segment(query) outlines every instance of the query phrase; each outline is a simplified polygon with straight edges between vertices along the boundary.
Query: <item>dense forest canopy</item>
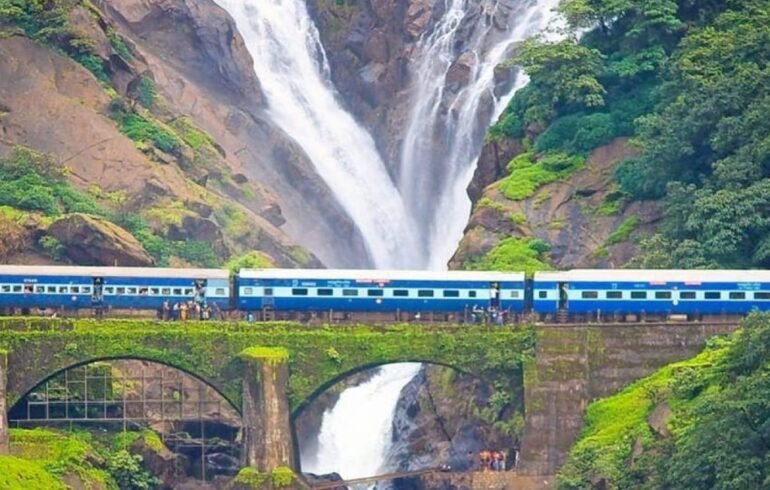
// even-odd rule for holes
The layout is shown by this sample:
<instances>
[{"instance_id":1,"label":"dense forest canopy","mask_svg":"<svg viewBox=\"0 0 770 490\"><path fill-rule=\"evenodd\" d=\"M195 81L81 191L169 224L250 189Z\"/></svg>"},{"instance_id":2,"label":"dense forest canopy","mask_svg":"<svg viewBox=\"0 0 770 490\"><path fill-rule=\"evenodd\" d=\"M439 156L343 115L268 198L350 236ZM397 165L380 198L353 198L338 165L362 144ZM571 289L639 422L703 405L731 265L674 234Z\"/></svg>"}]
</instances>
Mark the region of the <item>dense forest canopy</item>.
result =
<instances>
[{"instance_id":1,"label":"dense forest canopy","mask_svg":"<svg viewBox=\"0 0 770 490\"><path fill-rule=\"evenodd\" d=\"M560 7L572 33L557 43L538 36L522 45L514 61L524 66L532 82L516 95L490 137L518 139L541 154L560 153L583 155L619 136L629 137L639 153L621 164L615 175L627 199L663 199L666 216L658 234L643 242L644 256L637 260L638 265L650 267L770 267L770 118L765 117L770 111L770 1L660 0L565 0Z\"/></svg>"}]
</instances>

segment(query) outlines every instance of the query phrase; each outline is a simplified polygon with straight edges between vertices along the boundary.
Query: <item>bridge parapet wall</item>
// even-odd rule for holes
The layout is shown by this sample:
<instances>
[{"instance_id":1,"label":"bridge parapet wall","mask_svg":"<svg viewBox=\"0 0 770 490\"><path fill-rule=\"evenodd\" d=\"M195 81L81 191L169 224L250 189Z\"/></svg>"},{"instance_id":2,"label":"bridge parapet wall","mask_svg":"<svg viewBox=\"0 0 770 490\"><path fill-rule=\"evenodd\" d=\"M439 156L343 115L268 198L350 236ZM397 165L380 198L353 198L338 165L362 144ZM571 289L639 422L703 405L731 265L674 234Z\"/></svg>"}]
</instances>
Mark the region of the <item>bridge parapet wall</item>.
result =
<instances>
[{"instance_id":1,"label":"bridge parapet wall","mask_svg":"<svg viewBox=\"0 0 770 490\"><path fill-rule=\"evenodd\" d=\"M525 394L525 426L522 443L520 473L530 475L554 475L564 462L567 454L582 429L584 412L591 401L614 394L634 381L649 375L665 365L692 357L701 351L710 337L730 333L737 329L737 323L707 324L607 325L559 327L547 326L538 328L535 358L526 364L524 372Z\"/></svg>"}]
</instances>

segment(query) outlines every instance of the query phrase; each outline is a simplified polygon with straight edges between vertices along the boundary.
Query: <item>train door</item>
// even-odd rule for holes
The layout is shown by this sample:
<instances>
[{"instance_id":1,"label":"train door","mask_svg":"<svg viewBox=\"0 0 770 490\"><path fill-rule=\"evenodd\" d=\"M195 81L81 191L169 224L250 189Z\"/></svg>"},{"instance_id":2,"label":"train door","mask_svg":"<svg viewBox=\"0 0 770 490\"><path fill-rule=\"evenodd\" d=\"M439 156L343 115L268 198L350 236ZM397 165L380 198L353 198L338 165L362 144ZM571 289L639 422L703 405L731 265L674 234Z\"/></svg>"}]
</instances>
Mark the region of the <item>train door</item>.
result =
<instances>
[{"instance_id":1,"label":"train door","mask_svg":"<svg viewBox=\"0 0 770 490\"><path fill-rule=\"evenodd\" d=\"M559 302L558 309L561 311L566 311L568 307L568 295L569 287L568 283L562 282L558 284L559 294Z\"/></svg>"},{"instance_id":2,"label":"train door","mask_svg":"<svg viewBox=\"0 0 770 490\"><path fill-rule=\"evenodd\" d=\"M500 285L498 282L490 283L490 309L498 310L500 306Z\"/></svg>"},{"instance_id":3,"label":"train door","mask_svg":"<svg viewBox=\"0 0 770 490\"><path fill-rule=\"evenodd\" d=\"M194 301L202 306L206 301L206 295L207 279L196 279L194 282Z\"/></svg>"}]
</instances>

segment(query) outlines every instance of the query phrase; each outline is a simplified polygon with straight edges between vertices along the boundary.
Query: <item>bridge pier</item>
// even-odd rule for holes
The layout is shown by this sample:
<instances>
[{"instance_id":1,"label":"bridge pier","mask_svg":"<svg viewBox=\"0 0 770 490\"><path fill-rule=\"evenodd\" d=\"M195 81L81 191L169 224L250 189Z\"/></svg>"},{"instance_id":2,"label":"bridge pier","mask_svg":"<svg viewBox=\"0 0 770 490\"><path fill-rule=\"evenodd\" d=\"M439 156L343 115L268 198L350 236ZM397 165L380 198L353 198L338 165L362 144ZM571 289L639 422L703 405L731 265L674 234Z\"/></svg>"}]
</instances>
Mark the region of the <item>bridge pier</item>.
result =
<instances>
[{"instance_id":1,"label":"bridge pier","mask_svg":"<svg viewBox=\"0 0 770 490\"><path fill-rule=\"evenodd\" d=\"M0 350L0 455L7 454L9 453L9 427L8 423L7 390L7 361L8 353L4 350Z\"/></svg>"},{"instance_id":2,"label":"bridge pier","mask_svg":"<svg viewBox=\"0 0 770 490\"><path fill-rule=\"evenodd\" d=\"M253 467L262 472L270 472L276 468L282 466L295 469L293 442L290 424L290 408L288 396L288 352L284 349L274 348L251 348L243 351L240 356L243 363L243 411L244 449L243 462L245 466Z\"/></svg>"}]
</instances>

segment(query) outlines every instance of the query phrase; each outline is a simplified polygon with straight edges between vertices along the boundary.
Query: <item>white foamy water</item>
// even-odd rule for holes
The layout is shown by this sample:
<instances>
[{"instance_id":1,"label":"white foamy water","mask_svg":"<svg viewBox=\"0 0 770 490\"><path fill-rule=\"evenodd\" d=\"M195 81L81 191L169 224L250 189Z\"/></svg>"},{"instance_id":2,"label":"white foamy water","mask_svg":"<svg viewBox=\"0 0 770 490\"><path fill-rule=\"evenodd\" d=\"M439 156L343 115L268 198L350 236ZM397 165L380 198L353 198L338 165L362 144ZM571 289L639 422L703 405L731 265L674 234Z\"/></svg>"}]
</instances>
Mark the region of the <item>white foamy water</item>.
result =
<instances>
[{"instance_id":1,"label":"white foamy water","mask_svg":"<svg viewBox=\"0 0 770 490\"><path fill-rule=\"evenodd\" d=\"M420 363L400 363L383 366L379 372L367 382L355 387L349 388L342 393L334 407L324 412L321 430L318 438L319 450L315 458L302 455L302 471L318 474L337 472L345 479L349 479L372 476L384 473L389 469L382 466L391 444L392 424L396 405L402 389L419 372Z\"/></svg>"},{"instance_id":2,"label":"white foamy water","mask_svg":"<svg viewBox=\"0 0 770 490\"><path fill-rule=\"evenodd\" d=\"M471 211L466 193L487 128L500 114L516 89L526 84L526 79L519 75L508 94L495 94L495 67L506 59L512 46L544 28L553 17L552 10L560 0L523 0L508 15L506 28L494 27L492 22L503 0L434 0L444 3L444 15L420 41L409 67L411 75L411 111L404 132L398 187L390 178L372 138L338 102L330 77L328 62L316 28L308 14L304 0L214 0L232 15L254 61L254 68L266 98L272 120L303 148L318 172L362 233L374 266L378 268L423 268L444 269L455 249ZM303 470L317 473L338 472L345 478L371 476L387 471L385 460L390 447L393 418L400 391L419 371L420 364L398 364L385 367L368 382L343 392L336 405L324 414L319 440L319 451L315 457L303 458ZM445 78L455 60L463 53L455 52L459 44L465 46L466 57L472 60L467 84L448 89ZM461 29L464 19L481 2L483 20L471 31ZM447 90L458 90L447 98Z\"/></svg>"},{"instance_id":3,"label":"white foamy water","mask_svg":"<svg viewBox=\"0 0 770 490\"><path fill-rule=\"evenodd\" d=\"M523 75L518 76L511 90L504 94L495 94L495 68L510 57L512 48L518 43L543 30L557 16L552 10L559 5L559 0L534 0L524 1L507 13L507 30L501 30L492 19L500 16L500 9L505 8L499 0L482 2L482 16L467 40L459 37L468 35L468 30L462 28L464 19L479 2L475 0L444 0L445 14L433 30L420 39L417 51L419 57L411 64L412 84L412 109L404 138L400 170L400 186L406 202L426 232L419 236L429 269L443 269L453 254L466 226L472 205L465 191L472 178L487 129L500 115L517 89L527 82ZM455 94L448 94L447 74L461 54L469 63L468 83ZM465 46L463 52L457 52L457 45Z\"/></svg>"},{"instance_id":4,"label":"white foamy water","mask_svg":"<svg viewBox=\"0 0 770 490\"><path fill-rule=\"evenodd\" d=\"M337 199L361 231L374 265L378 268L413 268L421 265L411 251L415 250L412 220L396 187L389 176L372 138L337 101L335 91L329 80L329 68L318 31L309 16L304 0L214 0L233 17L254 61L254 68L267 101L271 119L301 146Z\"/></svg>"}]
</instances>

